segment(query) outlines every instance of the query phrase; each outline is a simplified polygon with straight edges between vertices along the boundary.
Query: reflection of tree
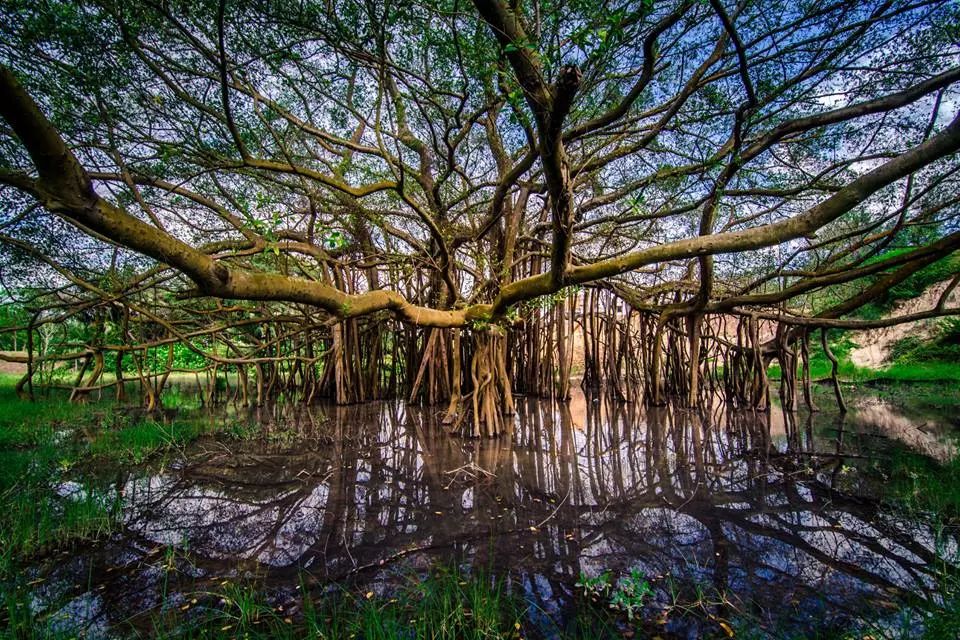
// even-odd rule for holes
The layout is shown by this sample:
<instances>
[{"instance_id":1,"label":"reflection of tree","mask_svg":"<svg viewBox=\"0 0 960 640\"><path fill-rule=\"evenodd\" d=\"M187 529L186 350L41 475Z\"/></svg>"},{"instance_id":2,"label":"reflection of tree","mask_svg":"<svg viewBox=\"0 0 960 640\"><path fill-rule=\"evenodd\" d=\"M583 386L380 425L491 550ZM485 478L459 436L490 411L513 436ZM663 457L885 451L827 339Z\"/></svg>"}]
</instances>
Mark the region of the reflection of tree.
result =
<instances>
[{"instance_id":1,"label":"reflection of tree","mask_svg":"<svg viewBox=\"0 0 960 640\"><path fill-rule=\"evenodd\" d=\"M783 437L771 435L770 413L731 412L718 405L698 409L642 408L589 398L583 428L576 428L568 406L521 400L513 430L497 441L450 439L431 410L392 404L310 409L288 405L259 410L250 418L266 425L267 433L293 432L295 445L248 442L208 443L177 468L126 483L124 491L133 515L126 521L129 548L188 544L193 574L212 579L238 569L255 571L275 586L294 585L304 567L316 581L339 580L417 553L448 559L464 557L512 574L531 598L562 602L578 572L641 566L650 576L671 575L681 584L706 586L752 604L761 611L778 611L784 601L827 603L837 616L906 592L923 596L933 590L934 551L931 530L886 513L878 501L839 489L844 456L864 454L840 423L835 440L816 439L810 418L800 424L788 413ZM495 476L449 474L472 463ZM134 570L109 578L118 587Z\"/></svg>"}]
</instances>

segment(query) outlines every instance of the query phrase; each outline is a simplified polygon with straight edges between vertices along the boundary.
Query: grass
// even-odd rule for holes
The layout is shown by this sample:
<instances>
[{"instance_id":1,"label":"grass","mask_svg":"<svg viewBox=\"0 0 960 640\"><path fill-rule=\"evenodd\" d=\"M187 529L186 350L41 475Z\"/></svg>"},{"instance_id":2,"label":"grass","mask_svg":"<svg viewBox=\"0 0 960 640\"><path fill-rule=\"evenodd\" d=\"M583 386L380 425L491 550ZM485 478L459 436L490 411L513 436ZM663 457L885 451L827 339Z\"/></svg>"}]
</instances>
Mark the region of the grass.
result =
<instances>
[{"instance_id":1,"label":"grass","mask_svg":"<svg viewBox=\"0 0 960 640\"><path fill-rule=\"evenodd\" d=\"M858 381L884 381L909 383L914 382L960 382L960 364L951 362L929 362L927 363L895 363L888 367L877 371L873 371L860 377Z\"/></svg>"},{"instance_id":2,"label":"grass","mask_svg":"<svg viewBox=\"0 0 960 640\"><path fill-rule=\"evenodd\" d=\"M897 383L936 382L951 383L960 382L960 362L953 360L943 360L931 359L920 361L905 359L896 360L886 367L879 369L860 367L854 364L850 357L850 352L857 346L849 336L843 335L831 342L831 349L838 360L838 376L842 382L855 383L866 383L889 382ZM830 379L832 366L818 343L810 343L810 368L811 378L815 381ZM779 380L781 374L780 365L772 365L767 372L771 380Z\"/></svg>"},{"instance_id":3,"label":"grass","mask_svg":"<svg viewBox=\"0 0 960 640\"><path fill-rule=\"evenodd\" d=\"M71 404L62 394L35 403L17 398L13 388L15 378L3 375L0 379L0 583L14 579L19 566L29 559L88 540L100 537L111 531L119 514L119 498L100 472L124 464L140 464L159 452L178 446L204 433L206 429L195 422L175 421L164 423L149 419L129 419L108 403Z\"/></svg>"},{"instance_id":4,"label":"grass","mask_svg":"<svg viewBox=\"0 0 960 640\"><path fill-rule=\"evenodd\" d=\"M311 638L319 640L347 638L362 638L366 640L408 639L415 638L481 640L499 638L520 638L526 607L521 599L507 590L503 581L482 572L467 574L456 568L439 567L425 579L414 574L390 597L378 596L372 592L337 590L315 600L309 597L304 598L300 612L293 616L268 602L262 589L255 582L225 583L216 591L197 592L182 606L168 608L167 613L156 616L149 627L150 633L158 637L197 638ZM306 584L301 580L301 592L307 592ZM182 615L192 608L194 616Z\"/></svg>"},{"instance_id":5,"label":"grass","mask_svg":"<svg viewBox=\"0 0 960 640\"><path fill-rule=\"evenodd\" d=\"M897 447L887 461L874 461L872 472L882 482L885 500L916 517L926 516L932 520L940 533L937 543L939 562L936 574L941 601L933 606L926 605L923 609L924 640L954 640L960 627L960 550L950 550L946 542L949 532L956 534L960 529L960 456L942 464L903 447Z\"/></svg>"},{"instance_id":6,"label":"grass","mask_svg":"<svg viewBox=\"0 0 960 640\"><path fill-rule=\"evenodd\" d=\"M147 418L135 421L123 428L106 431L89 443L89 455L122 463L141 464L159 450L178 447L210 431L209 427L197 421L173 421L166 423Z\"/></svg>"},{"instance_id":7,"label":"grass","mask_svg":"<svg viewBox=\"0 0 960 640\"><path fill-rule=\"evenodd\" d=\"M268 602L262 589L255 582L225 583L216 592L197 592L184 606L168 608L168 615L155 617L149 629L153 636L167 638L234 638L265 639L307 638L325 640L356 638L366 640L408 640L424 638L434 640L518 640L529 636L574 640L590 638L620 638L627 627L602 608L586 608L562 628L551 624L547 615L531 616L530 606L502 580L482 570L467 573L456 567L437 566L426 577L410 573L402 585L388 596L339 588L316 599L304 598L298 615L291 615ZM185 609L196 612L188 621L183 614ZM302 578L300 593L309 592Z\"/></svg>"}]
</instances>

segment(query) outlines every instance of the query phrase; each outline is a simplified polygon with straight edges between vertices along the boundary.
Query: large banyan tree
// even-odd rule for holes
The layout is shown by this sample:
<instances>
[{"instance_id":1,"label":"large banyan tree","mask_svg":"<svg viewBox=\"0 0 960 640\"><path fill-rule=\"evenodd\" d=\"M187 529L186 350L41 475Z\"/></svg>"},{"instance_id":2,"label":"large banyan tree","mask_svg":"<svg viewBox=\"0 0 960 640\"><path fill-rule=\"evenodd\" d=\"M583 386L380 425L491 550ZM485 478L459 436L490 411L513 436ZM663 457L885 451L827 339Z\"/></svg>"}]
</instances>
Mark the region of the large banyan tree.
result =
<instances>
[{"instance_id":1,"label":"large banyan tree","mask_svg":"<svg viewBox=\"0 0 960 640\"><path fill-rule=\"evenodd\" d=\"M173 366L160 373L146 361L185 348L203 360L207 377L229 369L235 395L252 404L283 390L349 403L393 396L447 405L446 422L476 435L499 433L518 393L567 396L574 350L582 351L583 384L656 405L677 396L692 404L717 391L737 406L769 406L768 364L780 361L784 406L794 408L811 339L834 327L871 327L955 312L941 299L935 308L877 321L849 317L861 306L959 247L960 13L955 3L921 0L483 0L395 1L339 0L6 0L0 10L0 173L4 288L27 299L28 385L46 360L82 360L73 394L115 386L133 369L152 406ZM44 327L72 318L89 328L74 350L46 355L36 347Z\"/></svg>"}]
</instances>

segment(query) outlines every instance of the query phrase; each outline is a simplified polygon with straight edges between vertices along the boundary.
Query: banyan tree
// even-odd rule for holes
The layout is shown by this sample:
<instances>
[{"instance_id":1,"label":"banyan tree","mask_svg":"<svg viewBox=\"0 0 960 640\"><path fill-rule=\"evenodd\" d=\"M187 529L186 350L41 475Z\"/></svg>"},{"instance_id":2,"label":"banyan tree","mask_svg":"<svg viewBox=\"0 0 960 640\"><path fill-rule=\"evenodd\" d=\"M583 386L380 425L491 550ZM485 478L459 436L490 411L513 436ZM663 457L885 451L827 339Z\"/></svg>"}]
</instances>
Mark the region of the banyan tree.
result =
<instances>
[{"instance_id":1,"label":"banyan tree","mask_svg":"<svg viewBox=\"0 0 960 640\"><path fill-rule=\"evenodd\" d=\"M695 404L714 393L736 406L764 409L772 402L768 366L780 364L779 394L786 409L810 403L808 356L835 328L865 328L956 313L947 303L956 276L933 308L875 321L852 316L862 305L959 248L960 10L955 3L920 0L522 0L138 0L6 0L0 9L0 238L5 296L22 305L27 354L3 356L29 364L20 390L29 394L55 363L75 362L74 399L139 382L145 404L155 406L179 352L189 352L210 402L226 396L257 404L280 392L348 404L390 397L437 405L451 431L490 436L503 430L517 393L567 398L575 360L583 383L628 402ZM69 349L46 353L43 342L69 319L87 330Z\"/></svg>"}]
</instances>

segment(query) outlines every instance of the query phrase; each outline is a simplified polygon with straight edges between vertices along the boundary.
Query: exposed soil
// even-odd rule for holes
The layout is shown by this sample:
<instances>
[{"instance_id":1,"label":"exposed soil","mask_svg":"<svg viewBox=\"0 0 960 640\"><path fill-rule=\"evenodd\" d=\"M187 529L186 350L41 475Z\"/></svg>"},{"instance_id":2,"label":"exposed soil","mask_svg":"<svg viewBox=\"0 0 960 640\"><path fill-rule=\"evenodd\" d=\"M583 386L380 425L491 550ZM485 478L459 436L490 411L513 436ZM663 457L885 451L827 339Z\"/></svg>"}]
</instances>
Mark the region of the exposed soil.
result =
<instances>
[{"instance_id":1,"label":"exposed soil","mask_svg":"<svg viewBox=\"0 0 960 640\"><path fill-rule=\"evenodd\" d=\"M0 374L15 375L24 375L27 371L27 364L16 362L10 362L1 358L0 359ZM20 351L0 351L0 356L26 356L26 352Z\"/></svg>"},{"instance_id":2,"label":"exposed soil","mask_svg":"<svg viewBox=\"0 0 960 640\"><path fill-rule=\"evenodd\" d=\"M935 332L937 319L928 319L888 327L856 332L853 339L859 346L850 353L851 362L860 367L873 368L881 368L886 364L890 349L894 343L908 336L914 336L924 339L932 338ZM897 316L920 312L934 307L949 283L945 281L931 286L921 295L915 298L898 302L888 316ZM956 289L949 297L949 304L956 304L960 298L960 293Z\"/></svg>"}]
</instances>

